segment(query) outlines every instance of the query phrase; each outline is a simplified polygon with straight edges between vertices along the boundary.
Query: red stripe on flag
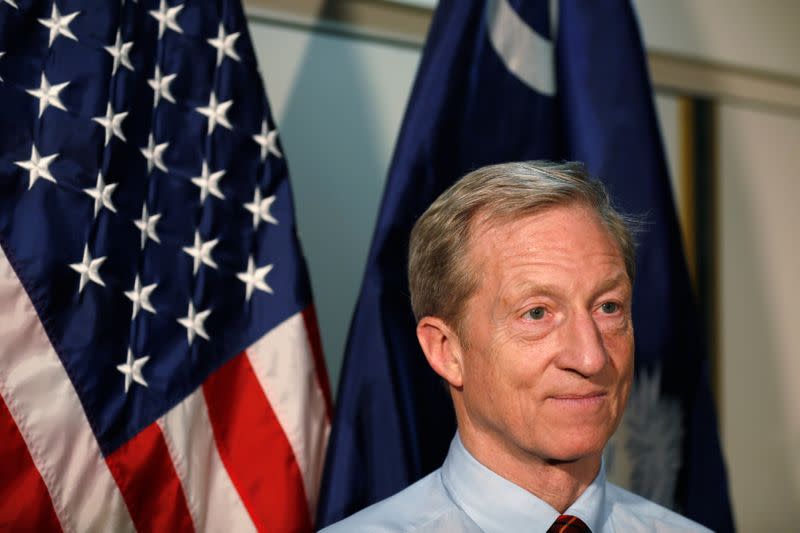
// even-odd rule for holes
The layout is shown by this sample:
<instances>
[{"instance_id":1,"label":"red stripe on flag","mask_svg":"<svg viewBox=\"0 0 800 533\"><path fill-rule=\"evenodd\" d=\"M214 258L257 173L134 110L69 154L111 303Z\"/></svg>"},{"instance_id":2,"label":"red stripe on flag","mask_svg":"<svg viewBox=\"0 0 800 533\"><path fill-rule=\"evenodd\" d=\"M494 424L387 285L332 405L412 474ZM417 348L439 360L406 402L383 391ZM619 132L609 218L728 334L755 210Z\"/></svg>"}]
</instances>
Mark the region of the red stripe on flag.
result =
<instances>
[{"instance_id":1,"label":"red stripe on flag","mask_svg":"<svg viewBox=\"0 0 800 533\"><path fill-rule=\"evenodd\" d=\"M327 419L329 422L332 418L332 399L329 380L324 359L318 322L314 306L310 305L304 309L302 313L312 353L317 381L322 392L325 403Z\"/></svg>"},{"instance_id":2,"label":"red stripe on flag","mask_svg":"<svg viewBox=\"0 0 800 533\"><path fill-rule=\"evenodd\" d=\"M62 529L47 488L29 452L26 444L4 400L0 396L0 472L0 524L0 530L19 531L61 531Z\"/></svg>"},{"instance_id":3,"label":"red stripe on flag","mask_svg":"<svg viewBox=\"0 0 800 533\"><path fill-rule=\"evenodd\" d=\"M254 373L244 351L213 373L202 386L218 450L231 479L259 531L278 532L311 532L312 528L300 470L289 442Z\"/></svg>"},{"instance_id":4,"label":"red stripe on flag","mask_svg":"<svg viewBox=\"0 0 800 533\"><path fill-rule=\"evenodd\" d=\"M105 459L122 493L137 531L193 531L194 527L183 490L173 464L163 435L157 424L153 423Z\"/></svg>"}]
</instances>

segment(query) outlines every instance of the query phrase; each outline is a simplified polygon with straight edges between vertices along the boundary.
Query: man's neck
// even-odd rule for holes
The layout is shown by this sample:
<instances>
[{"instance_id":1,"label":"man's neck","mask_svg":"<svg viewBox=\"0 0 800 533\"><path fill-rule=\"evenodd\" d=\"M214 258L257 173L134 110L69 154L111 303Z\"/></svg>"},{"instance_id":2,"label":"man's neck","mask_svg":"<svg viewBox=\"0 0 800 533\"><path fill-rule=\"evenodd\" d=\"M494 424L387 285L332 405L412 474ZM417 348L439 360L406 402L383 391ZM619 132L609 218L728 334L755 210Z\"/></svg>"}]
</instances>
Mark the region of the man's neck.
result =
<instances>
[{"instance_id":1,"label":"man's neck","mask_svg":"<svg viewBox=\"0 0 800 533\"><path fill-rule=\"evenodd\" d=\"M501 444L489 437L476 432L460 430L459 434L464 446L475 459L498 475L525 489L545 502L561 513L567 510L593 481L599 472L601 460L601 454L584 457L575 461L565 462L546 461L522 449Z\"/></svg>"}]
</instances>

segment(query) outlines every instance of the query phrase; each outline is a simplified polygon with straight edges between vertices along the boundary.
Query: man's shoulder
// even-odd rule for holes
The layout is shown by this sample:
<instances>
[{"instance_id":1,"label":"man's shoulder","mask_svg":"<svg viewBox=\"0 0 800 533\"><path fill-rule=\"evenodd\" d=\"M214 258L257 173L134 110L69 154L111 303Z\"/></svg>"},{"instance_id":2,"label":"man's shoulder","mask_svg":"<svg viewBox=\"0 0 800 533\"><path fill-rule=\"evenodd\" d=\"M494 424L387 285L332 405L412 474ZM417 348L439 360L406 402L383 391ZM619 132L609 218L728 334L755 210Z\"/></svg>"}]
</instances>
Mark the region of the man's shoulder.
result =
<instances>
[{"instance_id":1,"label":"man's shoulder","mask_svg":"<svg viewBox=\"0 0 800 533\"><path fill-rule=\"evenodd\" d=\"M614 524L614 530L623 531L636 531L641 530L665 532L712 532L709 529L675 512L611 483L607 483L607 492L606 501L610 508L609 519Z\"/></svg>"},{"instance_id":2,"label":"man's shoulder","mask_svg":"<svg viewBox=\"0 0 800 533\"><path fill-rule=\"evenodd\" d=\"M400 492L324 529L320 533L366 532L373 533L417 533L443 531L479 531L464 513L452 502L441 480L440 471L438 469ZM454 530L453 525L461 526Z\"/></svg>"}]
</instances>

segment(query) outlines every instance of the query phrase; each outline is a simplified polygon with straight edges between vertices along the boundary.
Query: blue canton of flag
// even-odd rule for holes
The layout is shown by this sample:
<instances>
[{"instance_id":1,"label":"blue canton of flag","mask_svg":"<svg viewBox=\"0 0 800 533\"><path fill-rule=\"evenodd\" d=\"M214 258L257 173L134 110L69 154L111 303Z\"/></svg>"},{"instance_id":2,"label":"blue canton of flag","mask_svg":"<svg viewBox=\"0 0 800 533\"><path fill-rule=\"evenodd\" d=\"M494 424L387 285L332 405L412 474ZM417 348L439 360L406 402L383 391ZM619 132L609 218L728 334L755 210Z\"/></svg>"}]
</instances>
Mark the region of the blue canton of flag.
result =
<instances>
[{"instance_id":1,"label":"blue canton of flag","mask_svg":"<svg viewBox=\"0 0 800 533\"><path fill-rule=\"evenodd\" d=\"M310 531L329 426L329 397L305 266L296 234L288 174L239 1L0 0L0 406L0 480L0 529L95 531L157 530Z\"/></svg>"},{"instance_id":2,"label":"blue canton of flag","mask_svg":"<svg viewBox=\"0 0 800 533\"><path fill-rule=\"evenodd\" d=\"M647 215L649 224L638 249L634 310L637 376L625 420L606 460L613 479L720 532L733 529L725 472L708 385L707 363L699 342L698 319L685 266L643 50L634 14L628 1L594 2L582 1L441 0L434 17L391 166L358 303L351 326L321 496L319 522L327 525L398 491L441 465L455 428L450 401L417 345L406 276L406 253L411 226L434 199L462 175L483 165L516 160L575 160L584 162L591 175L600 176L623 212ZM627 453L627 461L614 460Z\"/></svg>"}]
</instances>

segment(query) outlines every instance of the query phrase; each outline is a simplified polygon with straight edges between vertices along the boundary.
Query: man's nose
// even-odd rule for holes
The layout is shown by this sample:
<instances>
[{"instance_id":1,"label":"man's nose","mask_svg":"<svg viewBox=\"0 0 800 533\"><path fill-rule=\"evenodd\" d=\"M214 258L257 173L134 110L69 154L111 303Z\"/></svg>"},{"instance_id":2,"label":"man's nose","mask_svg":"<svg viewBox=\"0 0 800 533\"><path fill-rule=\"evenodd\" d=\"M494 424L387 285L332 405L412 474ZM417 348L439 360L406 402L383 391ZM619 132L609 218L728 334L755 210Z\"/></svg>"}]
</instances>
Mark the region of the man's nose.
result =
<instances>
[{"instance_id":1,"label":"man's nose","mask_svg":"<svg viewBox=\"0 0 800 533\"><path fill-rule=\"evenodd\" d=\"M608 361L608 357L603 340L603 336L597 324L589 311L580 311L574 313L570 316L564 337L564 345L556 363L563 369L575 371L585 377L590 377L602 371Z\"/></svg>"}]
</instances>

